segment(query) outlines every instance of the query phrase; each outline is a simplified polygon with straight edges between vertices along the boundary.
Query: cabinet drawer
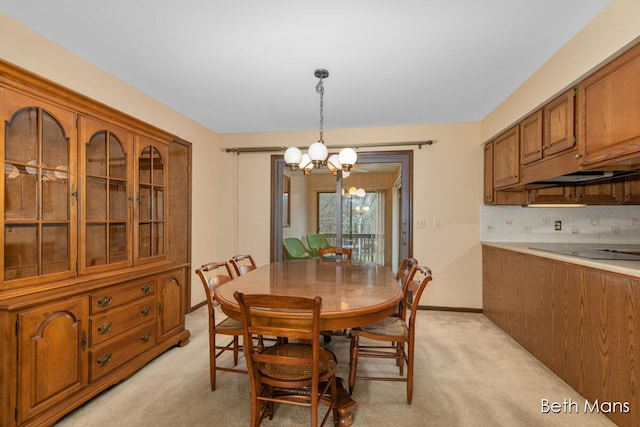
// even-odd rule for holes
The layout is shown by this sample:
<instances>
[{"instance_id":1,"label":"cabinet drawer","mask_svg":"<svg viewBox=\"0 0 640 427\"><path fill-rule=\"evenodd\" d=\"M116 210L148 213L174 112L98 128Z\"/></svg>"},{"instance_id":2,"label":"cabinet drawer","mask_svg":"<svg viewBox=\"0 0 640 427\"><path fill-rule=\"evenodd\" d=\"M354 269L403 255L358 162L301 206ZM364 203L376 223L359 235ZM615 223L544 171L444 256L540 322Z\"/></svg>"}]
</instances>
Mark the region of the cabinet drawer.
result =
<instances>
[{"instance_id":1,"label":"cabinet drawer","mask_svg":"<svg viewBox=\"0 0 640 427\"><path fill-rule=\"evenodd\" d=\"M155 291L154 282L151 278L149 280L111 287L101 290L90 295L90 300L91 314L99 313L130 302L149 295L153 295Z\"/></svg>"},{"instance_id":2,"label":"cabinet drawer","mask_svg":"<svg viewBox=\"0 0 640 427\"><path fill-rule=\"evenodd\" d=\"M155 322L151 321L130 330L114 340L104 345L91 349L89 353L90 373L89 377L90 381L94 381L115 369L136 356L153 347L155 343Z\"/></svg>"},{"instance_id":3,"label":"cabinet drawer","mask_svg":"<svg viewBox=\"0 0 640 427\"><path fill-rule=\"evenodd\" d=\"M153 318L155 311L154 307L155 303L155 298L152 294L142 299L131 303L105 312L89 319L91 343L92 347L122 333Z\"/></svg>"}]
</instances>

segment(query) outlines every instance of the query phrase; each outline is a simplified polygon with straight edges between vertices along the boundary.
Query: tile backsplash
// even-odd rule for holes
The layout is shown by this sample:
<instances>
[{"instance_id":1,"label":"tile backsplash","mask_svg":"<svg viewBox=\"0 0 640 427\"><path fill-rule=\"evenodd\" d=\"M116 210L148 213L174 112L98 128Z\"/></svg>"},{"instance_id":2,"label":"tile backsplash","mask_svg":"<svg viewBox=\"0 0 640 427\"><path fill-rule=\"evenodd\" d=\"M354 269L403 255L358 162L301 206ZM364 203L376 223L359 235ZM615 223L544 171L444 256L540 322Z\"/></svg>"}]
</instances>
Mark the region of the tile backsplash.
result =
<instances>
[{"instance_id":1,"label":"tile backsplash","mask_svg":"<svg viewBox=\"0 0 640 427\"><path fill-rule=\"evenodd\" d=\"M529 242L594 243L640 243L640 206L590 206L579 208L530 208L518 206L480 206L480 241ZM556 229L559 221L560 231Z\"/></svg>"}]
</instances>

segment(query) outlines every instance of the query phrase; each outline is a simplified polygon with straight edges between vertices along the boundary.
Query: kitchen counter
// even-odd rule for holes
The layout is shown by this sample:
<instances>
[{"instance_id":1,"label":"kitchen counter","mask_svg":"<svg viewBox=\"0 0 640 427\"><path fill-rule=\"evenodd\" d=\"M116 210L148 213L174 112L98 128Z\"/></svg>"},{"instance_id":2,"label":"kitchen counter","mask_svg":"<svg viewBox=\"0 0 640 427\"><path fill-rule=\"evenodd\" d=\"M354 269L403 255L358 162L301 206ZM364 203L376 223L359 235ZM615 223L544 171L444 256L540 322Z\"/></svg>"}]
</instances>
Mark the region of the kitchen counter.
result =
<instances>
[{"instance_id":1,"label":"kitchen counter","mask_svg":"<svg viewBox=\"0 0 640 427\"><path fill-rule=\"evenodd\" d=\"M533 249L530 247L539 247L564 249L568 248L583 249L593 249L604 248L631 251L640 251L640 245L622 244L604 244L600 243L588 244L551 243L531 242L481 242L482 245L495 247L547 258L606 271L625 275L640 278L640 261L594 259L552 252L545 250Z\"/></svg>"}]
</instances>

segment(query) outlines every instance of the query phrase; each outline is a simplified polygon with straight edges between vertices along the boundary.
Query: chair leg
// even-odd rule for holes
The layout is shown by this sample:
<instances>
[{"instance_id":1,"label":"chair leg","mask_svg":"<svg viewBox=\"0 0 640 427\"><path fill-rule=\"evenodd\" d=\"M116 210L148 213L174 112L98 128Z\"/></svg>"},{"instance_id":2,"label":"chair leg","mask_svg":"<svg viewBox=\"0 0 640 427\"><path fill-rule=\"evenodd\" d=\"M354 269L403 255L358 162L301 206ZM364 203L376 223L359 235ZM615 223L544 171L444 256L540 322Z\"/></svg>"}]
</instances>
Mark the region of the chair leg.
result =
<instances>
[{"instance_id":1,"label":"chair leg","mask_svg":"<svg viewBox=\"0 0 640 427\"><path fill-rule=\"evenodd\" d=\"M349 379L349 394L351 395L355 387L357 371L357 366L358 350L359 339L358 335L353 335L350 342L350 356Z\"/></svg>"},{"instance_id":2,"label":"chair leg","mask_svg":"<svg viewBox=\"0 0 640 427\"><path fill-rule=\"evenodd\" d=\"M239 341L238 336L234 336L233 341L234 364L234 367L237 366L238 362L239 346Z\"/></svg>"},{"instance_id":3,"label":"chair leg","mask_svg":"<svg viewBox=\"0 0 640 427\"><path fill-rule=\"evenodd\" d=\"M397 359L396 360L399 367L399 375L403 377L404 371L404 357L405 343L403 342L397 342L396 345L396 355Z\"/></svg>"},{"instance_id":4,"label":"chair leg","mask_svg":"<svg viewBox=\"0 0 640 427\"><path fill-rule=\"evenodd\" d=\"M216 382L216 361L215 338L215 333L210 332L210 374L211 390L215 392Z\"/></svg>"},{"instance_id":5,"label":"chair leg","mask_svg":"<svg viewBox=\"0 0 640 427\"><path fill-rule=\"evenodd\" d=\"M407 368L407 403L410 404L412 403L413 379L414 367L414 346L412 342L408 343Z\"/></svg>"}]
</instances>

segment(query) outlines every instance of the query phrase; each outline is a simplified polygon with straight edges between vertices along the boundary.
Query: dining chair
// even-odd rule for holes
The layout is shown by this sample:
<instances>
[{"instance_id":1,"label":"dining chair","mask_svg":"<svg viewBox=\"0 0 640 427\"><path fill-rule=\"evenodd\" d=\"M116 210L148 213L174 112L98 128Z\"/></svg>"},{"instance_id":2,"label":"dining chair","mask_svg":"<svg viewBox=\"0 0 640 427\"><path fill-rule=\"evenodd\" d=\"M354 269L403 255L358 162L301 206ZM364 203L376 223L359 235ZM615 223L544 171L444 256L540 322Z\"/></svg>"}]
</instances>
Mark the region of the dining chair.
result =
<instances>
[{"instance_id":1,"label":"dining chair","mask_svg":"<svg viewBox=\"0 0 640 427\"><path fill-rule=\"evenodd\" d=\"M315 257L319 256L319 250L323 248L330 247L331 245L327 239L326 235L317 233L319 234L308 234L306 237L310 254L310 255Z\"/></svg>"},{"instance_id":2,"label":"dining chair","mask_svg":"<svg viewBox=\"0 0 640 427\"><path fill-rule=\"evenodd\" d=\"M251 427L258 427L264 417L273 418L274 403L281 403L311 407L311 426L318 427L318 413L320 404L326 404L328 408L322 419L321 426L327 422L329 415L333 414L334 425L338 426L339 418L337 403L338 396L335 374L338 366L336 356L329 350L320 346L319 338L320 314L322 298L318 296L312 299L292 296L244 294L237 290L234 294L240 308L245 342L250 342L255 336L266 335L285 337L286 341L274 346L261 348L250 346L244 346L245 355L251 386Z\"/></svg>"},{"instance_id":3,"label":"dining chair","mask_svg":"<svg viewBox=\"0 0 640 427\"><path fill-rule=\"evenodd\" d=\"M408 274L414 266L418 265L417 259L411 257L407 257L402 260L395 275L395 278L398 282L401 287L403 286L404 280Z\"/></svg>"},{"instance_id":4,"label":"dining chair","mask_svg":"<svg viewBox=\"0 0 640 427\"><path fill-rule=\"evenodd\" d=\"M302 259L306 259L313 258L309 255L309 251L304 245L300 239L294 237L292 238L287 238L283 239L284 258L285 260Z\"/></svg>"},{"instance_id":5,"label":"dining chair","mask_svg":"<svg viewBox=\"0 0 640 427\"><path fill-rule=\"evenodd\" d=\"M257 266L253 258L250 254L245 255L236 255L230 259L230 263L233 267L236 275L236 277L247 273L257 268Z\"/></svg>"},{"instance_id":6,"label":"dining chair","mask_svg":"<svg viewBox=\"0 0 640 427\"><path fill-rule=\"evenodd\" d=\"M352 394L357 380L362 380L402 381L407 383L407 403L411 404L412 400L414 365L414 348L417 309L422 294L427 285L432 279L432 274L429 268L416 265L409 272L403 285L403 294L399 316L392 315L382 320L365 326L353 328L351 332L349 382L349 393ZM399 376L388 377L382 376L357 376L358 359L365 357L372 358L395 359L399 367ZM404 373L404 367L405 363L407 367L406 377ZM361 342L361 337L370 341ZM408 298L413 292L413 299Z\"/></svg>"},{"instance_id":7,"label":"dining chair","mask_svg":"<svg viewBox=\"0 0 640 427\"><path fill-rule=\"evenodd\" d=\"M232 280L232 274L228 262L211 262L201 266L196 272L200 278L205 290L209 314L209 343L210 373L211 389L215 391L216 383L216 371L223 371L239 373L247 373L247 371L236 368L238 361L238 354L244 350L239 344L239 338L243 333L243 328L241 323L230 318L226 318L216 324L215 310L216 300L216 288L224 283ZM233 351L233 368L218 366L215 359L227 351ZM220 344L216 342L217 335L223 335L231 338L231 340Z\"/></svg>"},{"instance_id":8,"label":"dining chair","mask_svg":"<svg viewBox=\"0 0 640 427\"><path fill-rule=\"evenodd\" d=\"M348 248L330 247L325 248L321 248L319 251L319 258L320 262L330 261L337 261L338 255L340 256L342 261L351 262L352 253L352 249Z\"/></svg>"},{"instance_id":9,"label":"dining chair","mask_svg":"<svg viewBox=\"0 0 640 427\"><path fill-rule=\"evenodd\" d=\"M409 272L413 269L414 266L418 265L417 259L411 257L407 257L402 260L395 275L395 278L401 288L403 287L404 281ZM393 315L399 315L399 313L401 302L400 302L396 311ZM408 298L412 298L411 294Z\"/></svg>"}]
</instances>

